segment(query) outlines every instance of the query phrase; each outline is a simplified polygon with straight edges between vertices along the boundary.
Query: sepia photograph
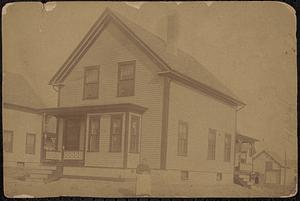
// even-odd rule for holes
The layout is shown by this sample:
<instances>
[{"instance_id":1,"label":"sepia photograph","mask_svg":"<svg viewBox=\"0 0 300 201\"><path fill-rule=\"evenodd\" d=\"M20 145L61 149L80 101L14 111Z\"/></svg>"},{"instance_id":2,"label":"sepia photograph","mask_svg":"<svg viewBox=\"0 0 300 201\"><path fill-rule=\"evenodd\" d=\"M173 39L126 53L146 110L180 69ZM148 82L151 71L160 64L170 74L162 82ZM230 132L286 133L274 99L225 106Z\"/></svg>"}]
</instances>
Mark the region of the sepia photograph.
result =
<instances>
[{"instance_id":1,"label":"sepia photograph","mask_svg":"<svg viewBox=\"0 0 300 201\"><path fill-rule=\"evenodd\" d=\"M7 3L2 9L2 94L3 186L5 196L11 198L34 198L68 196L91 197L271 197L293 197L298 191L297 107L296 12L290 5L280 2L197 1L193 2L56 2L47 3L31 2Z\"/></svg>"}]
</instances>

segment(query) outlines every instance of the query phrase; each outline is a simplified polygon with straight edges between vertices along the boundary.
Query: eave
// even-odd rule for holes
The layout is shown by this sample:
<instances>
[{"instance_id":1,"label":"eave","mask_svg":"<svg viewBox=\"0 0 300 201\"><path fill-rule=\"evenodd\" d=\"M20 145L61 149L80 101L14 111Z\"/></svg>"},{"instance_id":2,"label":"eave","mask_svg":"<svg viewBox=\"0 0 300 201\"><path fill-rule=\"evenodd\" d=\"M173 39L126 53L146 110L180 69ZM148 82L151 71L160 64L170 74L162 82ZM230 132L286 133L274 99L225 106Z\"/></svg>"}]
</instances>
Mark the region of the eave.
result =
<instances>
[{"instance_id":1,"label":"eave","mask_svg":"<svg viewBox=\"0 0 300 201\"><path fill-rule=\"evenodd\" d=\"M230 105L240 108L244 107L246 104L234 98L227 95L208 86L202 83L184 75L180 73L173 70L168 70L170 71L163 71L158 73L159 75L166 76L170 78L178 81L200 91L220 100Z\"/></svg>"},{"instance_id":2,"label":"eave","mask_svg":"<svg viewBox=\"0 0 300 201\"><path fill-rule=\"evenodd\" d=\"M135 104L127 103L123 103L119 104L114 104L100 105L82 106L68 107L64 107L46 108L38 110L49 115L58 116L69 116L84 115L88 113L98 113L119 112L132 112L140 114L142 114L148 109L146 108Z\"/></svg>"}]
</instances>

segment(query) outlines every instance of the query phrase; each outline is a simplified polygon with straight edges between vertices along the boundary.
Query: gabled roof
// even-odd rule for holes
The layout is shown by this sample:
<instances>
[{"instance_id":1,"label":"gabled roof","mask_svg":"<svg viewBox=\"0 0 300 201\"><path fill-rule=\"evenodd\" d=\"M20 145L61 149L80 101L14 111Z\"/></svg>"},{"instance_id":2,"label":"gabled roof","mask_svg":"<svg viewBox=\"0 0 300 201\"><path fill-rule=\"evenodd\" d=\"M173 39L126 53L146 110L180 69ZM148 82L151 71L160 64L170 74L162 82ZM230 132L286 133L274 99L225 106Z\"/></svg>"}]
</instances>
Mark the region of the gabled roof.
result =
<instances>
[{"instance_id":1,"label":"gabled roof","mask_svg":"<svg viewBox=\"0 0 300 201\"><path fill-rule=\"evenodd\" d=\"M279 165L282 167L285 167L285 163L283 159L276 153L268 150L268 151L266 150L264 150L260 152L253 156L253 160L256 160L254 159L258 157L262 154L266 154L267 155L274 161Z\"/></svg>"},{"instance_id":2,"label":"gabled roof","mask_svg":"<svg viewBox=\"0 0 300 201\"><path fill-rule=\"evenodd\" d=\"M14 73L8 72L3 72L3 95L3 103L12 105L25 107L33 109L36 109L44 107L44 104L40 98L35 92L28 82L27 81L22 75Z\"/></svg>"},{"instance_id":3,"label":"gabled roof","mask_svg":"<svg viewBox=\"0 0 300 201\"><path fill-rule=\"evenodd\" d=\"M85 53L99 35L104 27L105 24L112 20L131 37L136 41L139 46L143 48L150 57L154 58L161 70L162 70L161 75L170 75L175 76L181 80L185 81L194 86L196 86L206 92L219 97L235 105L245 105L211 73L194 58L183 51L178 49L177 54L176 55L169 51L166 42L157 36L131 21L118 13L107 8L92 27L63 65L50 80L49 84L54 85L60 85Z\"/></svg>"}]
</instances>

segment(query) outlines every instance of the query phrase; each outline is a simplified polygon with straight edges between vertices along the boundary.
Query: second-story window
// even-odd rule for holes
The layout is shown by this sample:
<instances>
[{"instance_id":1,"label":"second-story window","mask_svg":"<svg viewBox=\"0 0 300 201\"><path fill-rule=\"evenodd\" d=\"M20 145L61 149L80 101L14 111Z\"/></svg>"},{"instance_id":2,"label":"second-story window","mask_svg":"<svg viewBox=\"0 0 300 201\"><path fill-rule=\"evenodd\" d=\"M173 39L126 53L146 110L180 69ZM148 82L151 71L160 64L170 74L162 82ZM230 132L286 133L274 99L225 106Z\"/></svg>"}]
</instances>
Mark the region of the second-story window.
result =
<instances>
[{"instance_id":1,"label":"second-story window","mask_svg":"<svg viewBox=\"0 0 300 201\"><path fill-rule=\"evenodd\" d=\"M84 86L83 99L94 99L98 98L99 84L99 67L97 66L93 66L91 67L87 67L85 68L84 77Z\"/></svg>"},{"instance_id":2,"label":"second-story window","mask_svg":"<svg viewBox=\"0 0 300 201\"><path fill-rule=\"evenodd\" d=\"M118 95L119 97L132 96L134 95L135 81L135 61L130 61L128 62L122 62L118 64Z\"/></svg>"}]
</instances>

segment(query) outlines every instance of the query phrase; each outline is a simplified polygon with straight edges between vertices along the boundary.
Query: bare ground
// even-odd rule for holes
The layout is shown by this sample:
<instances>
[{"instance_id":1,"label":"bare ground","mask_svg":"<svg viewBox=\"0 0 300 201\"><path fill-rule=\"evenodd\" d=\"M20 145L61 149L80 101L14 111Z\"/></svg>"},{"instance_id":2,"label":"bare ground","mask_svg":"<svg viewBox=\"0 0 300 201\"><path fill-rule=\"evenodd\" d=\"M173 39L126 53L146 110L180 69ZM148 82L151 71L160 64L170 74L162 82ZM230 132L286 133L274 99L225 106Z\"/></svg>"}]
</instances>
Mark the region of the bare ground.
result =
<instances>
[{"instance_id":1,"label":"bare ground","mask_svg":"<svg viewBox=\"0 0 300 201\"><path fill-rule=\"evenodd\" d=\"M95 180L73 179L62 178L62 179L48 183L23 181L18 179L14 176L6 175L4 182L4 192L7 197L12 197L18 195L30 195L36 197L45 197L68 196L99 197L133 197L135 194L135 182L123 182L107 181ZM251 189L245 188L235 184L227 185L215 185L211 186L205 185L179 184L160 185L157 183L152 183L152 195L156 197L199 197L277 197L285 195L293 195L295 191L295 186L287 186L285 193L283 186L268 186L254 187Z\"/></svg>"}]
</instances>

